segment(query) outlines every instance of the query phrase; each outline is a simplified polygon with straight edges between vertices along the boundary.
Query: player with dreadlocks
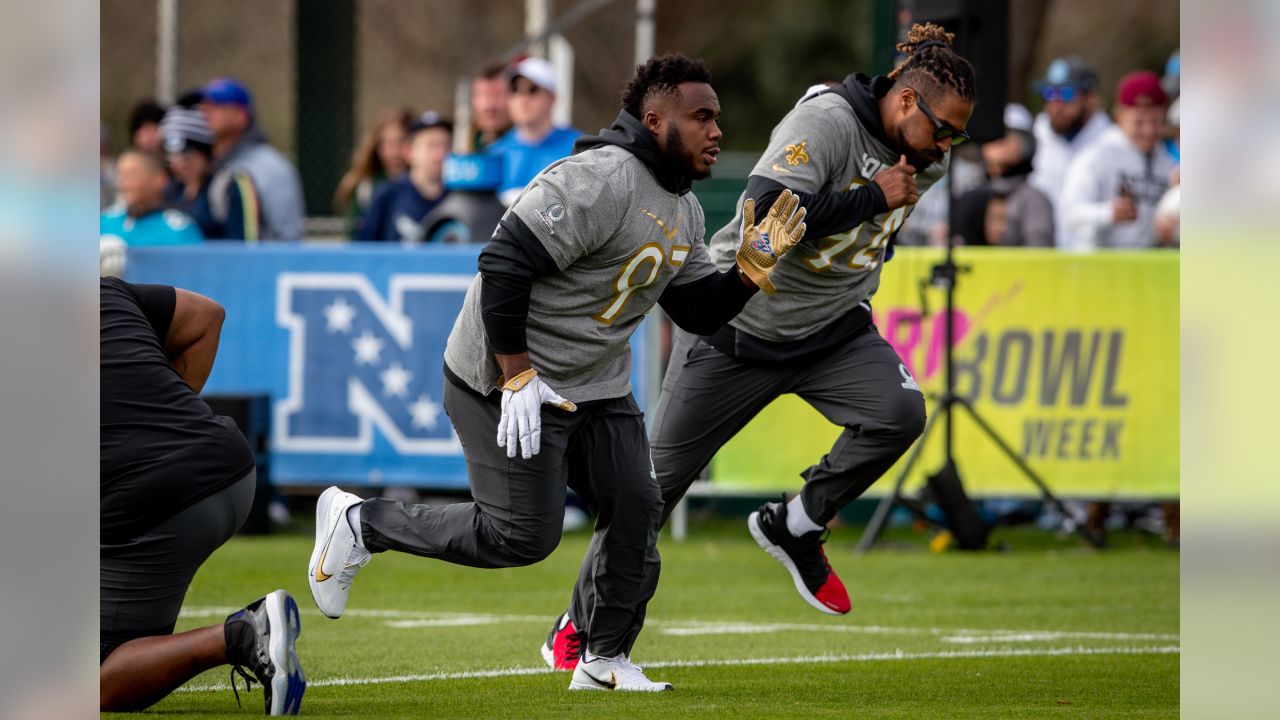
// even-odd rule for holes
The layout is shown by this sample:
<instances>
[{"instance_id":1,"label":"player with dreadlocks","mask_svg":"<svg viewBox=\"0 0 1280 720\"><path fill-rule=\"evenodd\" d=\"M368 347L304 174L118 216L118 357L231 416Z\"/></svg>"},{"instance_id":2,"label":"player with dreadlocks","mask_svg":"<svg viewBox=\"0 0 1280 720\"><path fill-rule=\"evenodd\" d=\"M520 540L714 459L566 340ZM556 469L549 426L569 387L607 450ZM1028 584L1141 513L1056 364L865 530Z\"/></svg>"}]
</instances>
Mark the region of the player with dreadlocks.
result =
<instances>
[{"instance_id":1,"label":"player with dreadlocks","mask_svg":"<svg viewBox=\"0 0 1280 720\"><path fill-rule=\"evenodd\" d=\"M950 148L969 138L964 132L975 102L975 77L971 65L951 48L952 35L936 25L915 25L899 48L907 57L887 78L852 74L835 87L805 98L773 130L769 146L750 175L736 218L713 236L709 252L719 268L731 267L740 238L743 207L769 207L786 188L796 191L807 210L808 239L780 261L771 277L777 292L753 297L731 323L704 336L678 330L650 435L655 465L667 516L714 454L768 404L783 394L797 394L844 431L829 452L801 473L804 488L788 501L767 503L749 517L748 526L757 543L787 568L801 597L823 613L844 614L850 610L849 596L822 551L825 527L839 509L864 493L916 441L925 423L923 394L899 357L871 323L870 300L878 286L882 264L892 253L892 241L923 191L946 175ZM568 611L557 620L541 652L557 669L573 668L583 639L579 622L600 599L591 577L592 556L584 563ZM658 583L659 557L655 548L648 557L646 585L650 598ZM632 628L637 633L644 617L641 605Z\"/></svg>"}]
</instances>

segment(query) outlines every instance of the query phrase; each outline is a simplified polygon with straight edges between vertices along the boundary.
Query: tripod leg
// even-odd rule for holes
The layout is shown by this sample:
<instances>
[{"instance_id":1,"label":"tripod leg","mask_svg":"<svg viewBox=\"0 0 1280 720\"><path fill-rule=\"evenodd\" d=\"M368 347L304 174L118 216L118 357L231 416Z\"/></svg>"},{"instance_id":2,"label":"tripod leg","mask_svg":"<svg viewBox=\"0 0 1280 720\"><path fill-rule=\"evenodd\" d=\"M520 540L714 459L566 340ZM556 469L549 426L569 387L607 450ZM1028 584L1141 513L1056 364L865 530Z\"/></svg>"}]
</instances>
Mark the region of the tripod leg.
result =
<instances>
[{"instance_id":1,"label":"tripod leg","mask_svg":"<svg viewBox=\"0 0 1280 720\"><path fill-rule=\"evenodd\" d=\"M1094 548L1101 548L1104 544L1102 539L1082 523L1077 520L1051 491L1045 482L1025 461L978 413L966 398L957 397L952 401L963 407L975 422L999 448L1041 492L1043 501L1055 509L1065 520L1069 520L1072 525L1071 529L1080 533Z\"/></svg>"},{"instance_id":2,"label":"tripod leg","mask_svg":"<svg viewBox=\"0 0 1280 720\"><path fill-rule=\"evenodd\" d=\"M887 522L889 514L901 495L901 490L911 470L918 458L934 423L941 413L936 412L929 415L921 435L912 449L906 463L896 479L892 492L880 501L867 527L862 535L856 548L857 554L865 554L877 540Z\"/></svg>"}]
</instances>

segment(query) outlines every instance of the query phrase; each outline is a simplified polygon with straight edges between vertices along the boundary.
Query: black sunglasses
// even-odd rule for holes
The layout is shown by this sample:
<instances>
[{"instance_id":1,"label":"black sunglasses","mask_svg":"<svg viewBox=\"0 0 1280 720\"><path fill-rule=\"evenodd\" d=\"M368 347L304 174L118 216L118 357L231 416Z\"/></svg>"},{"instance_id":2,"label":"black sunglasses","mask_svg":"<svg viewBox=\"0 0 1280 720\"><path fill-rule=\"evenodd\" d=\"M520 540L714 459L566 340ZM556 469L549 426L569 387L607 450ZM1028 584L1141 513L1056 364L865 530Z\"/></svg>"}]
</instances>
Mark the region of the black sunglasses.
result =
<instances>
[{"instance_id":1,"label":"black sunglasses","mask_svg":"<svg viewBox=\"0 0 1280 720\"><path fill-rule=\"evenodd\" d=\"M917 106L933 124L935 128L933 135L934 140L948 140L952 147L957 146L972 139L965 131L956 129L939 120L924 102L920 93L911 87L915 95Z\"/></svg>"}]
</instances>

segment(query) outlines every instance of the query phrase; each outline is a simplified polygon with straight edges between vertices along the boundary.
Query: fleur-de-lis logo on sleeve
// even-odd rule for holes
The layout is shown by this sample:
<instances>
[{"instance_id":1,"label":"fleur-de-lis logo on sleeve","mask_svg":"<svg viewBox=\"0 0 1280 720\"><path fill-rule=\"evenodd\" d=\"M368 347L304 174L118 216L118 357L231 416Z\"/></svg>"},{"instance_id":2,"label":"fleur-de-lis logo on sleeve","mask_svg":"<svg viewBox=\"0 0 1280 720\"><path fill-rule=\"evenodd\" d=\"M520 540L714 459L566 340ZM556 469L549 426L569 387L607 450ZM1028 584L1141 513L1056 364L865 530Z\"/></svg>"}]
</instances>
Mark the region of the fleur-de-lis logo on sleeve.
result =
<instances>
[{"instance_id":1,"label":"fleur-de-lis logo on sleeve","mask_svg":"<svg viewBox=\"0 0 1280 720\"><path fill-rule=\"evenodd\" d=\"M810 157L806 149L807 139L797 144L790 144L785 147L786 155L786 162L791 166L795 166L809 163Z\"/></svg>"}]
</instances>

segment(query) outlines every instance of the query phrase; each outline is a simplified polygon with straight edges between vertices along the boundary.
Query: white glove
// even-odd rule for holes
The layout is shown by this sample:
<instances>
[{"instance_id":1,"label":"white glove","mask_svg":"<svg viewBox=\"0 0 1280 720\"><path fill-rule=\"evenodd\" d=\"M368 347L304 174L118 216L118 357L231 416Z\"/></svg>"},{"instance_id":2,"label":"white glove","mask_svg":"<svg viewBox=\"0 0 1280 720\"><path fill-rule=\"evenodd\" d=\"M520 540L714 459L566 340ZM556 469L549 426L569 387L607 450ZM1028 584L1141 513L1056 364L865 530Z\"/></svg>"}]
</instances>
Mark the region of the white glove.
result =
<instances>
[{"instance_id":1,"label":"white glove","mask_svg":"<svg viewBox=\"0 0 1280 720\"><path fill-rule=\"evenodd\" d=\"M541 404L548 403L570 412L576 411L576 405L557 394L539 379L535 370L531 368L506 381L502 386L501 414L497 434L498 447L505 447L509 458L515 457L518 443L522 458L528 459L539 452L541 435Z\"/></svg>"}]
</instances>

